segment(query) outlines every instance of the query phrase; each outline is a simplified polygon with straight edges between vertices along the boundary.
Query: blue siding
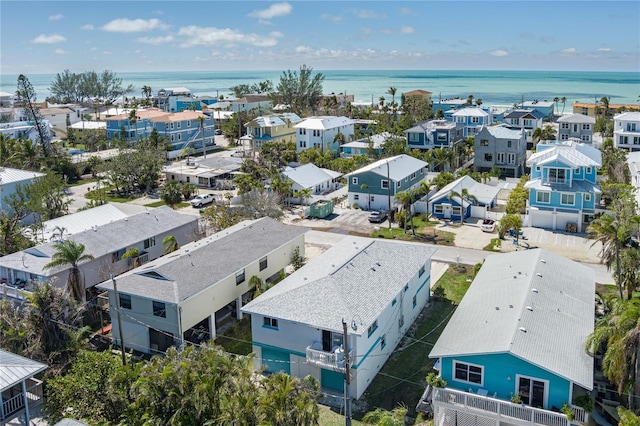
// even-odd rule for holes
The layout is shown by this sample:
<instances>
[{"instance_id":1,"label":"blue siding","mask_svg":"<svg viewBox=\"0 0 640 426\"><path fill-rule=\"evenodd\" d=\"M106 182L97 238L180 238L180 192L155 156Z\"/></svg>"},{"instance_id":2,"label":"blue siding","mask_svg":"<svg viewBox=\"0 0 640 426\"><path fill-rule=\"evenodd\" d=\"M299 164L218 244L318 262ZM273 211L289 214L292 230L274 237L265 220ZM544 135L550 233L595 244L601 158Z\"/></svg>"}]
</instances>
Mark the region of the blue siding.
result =
<instances>
[{"instance_id":1,"label":"blue siding","mask_svg":"<svg viewBox=\"0 0 640 426\"><path fill-rule=\"evenodd\" d=\"M321 369L321 386L325 388L336 390L343 391L344 389L345 374L337 372L331 370Z\"/></svg>"},{"instance_id":2,"label":"blue siding","mask_svg":"<svg viewBox=\"0 0 640 426\"><path fill-rule=\"evenodd\" d=\"M282 371L287 374L290 374L290 356L289 352L285 351L278 350L270 348L262 347L262 365L266 367L265 371L268 373L274 373Z\"/></svg>"},{"instance_id":3,"label":"blue siding","mask_svg":"<svg viewBox=\"0 0 640 426\"><path fill-rule=\"evenodd\" d=\"M465 391L471 389L475 392L481 388L486 389L491 397L495 392L498 399L509 400L512 393L517 393L517 384L516 375L521 375L541 380L548 381L547 392L546 410L555 407L560 408L563 403L569 402L571 382L548 371L540 368L510 354L504 353L470 356L464 356L452 358L443 358L441 364L441 374L448 387ZM483 376L484 380L482 386L459 381L453 379L453 359L484 367Z\"/></svg>"}]
</instances>

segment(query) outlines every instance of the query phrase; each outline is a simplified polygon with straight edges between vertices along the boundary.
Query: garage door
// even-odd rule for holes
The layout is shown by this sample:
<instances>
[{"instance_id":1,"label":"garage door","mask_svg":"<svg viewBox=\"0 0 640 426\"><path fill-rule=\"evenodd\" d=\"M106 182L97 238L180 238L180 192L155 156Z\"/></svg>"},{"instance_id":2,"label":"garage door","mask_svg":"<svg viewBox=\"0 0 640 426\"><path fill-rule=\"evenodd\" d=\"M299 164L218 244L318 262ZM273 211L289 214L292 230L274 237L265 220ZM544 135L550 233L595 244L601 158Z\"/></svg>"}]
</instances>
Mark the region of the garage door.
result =
<instances>
[{"instance_id":1,"label":"garage door","mask_svg":"<svg viewBox=\"0 0 640 426\"><path fill-rule=\"evenodd\" d=\"M321 369L321 386L325 388L341 391L345 390L344 389L344 384L345 376L344 374L329 370Z\"/></svg>"},{"instance_id":2,"label":"garage door","mask_svg":"<svg viewBox=\"0 0 640 426\"><path fill-rule=\"evenodd\" d=\"M576 230L578 223L578 215L572 214L568 214L558 213L556 221L556 230L562 231L566 231L566 224L572 224L576 225Z\"/></svg>"},{"instance_id":3,"label":"garage door","mask_svg":"<svg viewBox=\"0 0 640 426\"><path fill-rule=\"evenodd\" d=\"M266 368L265 373L275 373L281 371L290 374L290 356L288 352L272 349L262 348L262 364Z\"/></svg>"},{"instance_id":4,"label":"garage door","mask_svg":"<svg viewBox=\"0 0 640 426\"><path fill-rule=\"evenodd\" d=\"M534 227L541 228L552 229L553 225L553 216L551 212L543 211L531 210L530 212L531 222L531 226Z\"/></svg>"}]
</instances>

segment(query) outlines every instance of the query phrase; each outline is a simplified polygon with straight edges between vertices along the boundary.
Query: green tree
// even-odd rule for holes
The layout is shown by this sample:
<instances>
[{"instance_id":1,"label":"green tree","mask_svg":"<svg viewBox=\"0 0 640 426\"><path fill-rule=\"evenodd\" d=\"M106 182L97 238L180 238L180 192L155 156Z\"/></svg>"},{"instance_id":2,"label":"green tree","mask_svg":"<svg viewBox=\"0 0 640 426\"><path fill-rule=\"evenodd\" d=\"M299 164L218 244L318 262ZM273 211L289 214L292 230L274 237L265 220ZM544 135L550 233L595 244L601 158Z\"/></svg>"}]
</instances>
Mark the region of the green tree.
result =
<instances>
[{"instance_id":1,"label":"green tree","mask_svg":"<svg viewBox=\"0 0 640 426\"><path fill-rule=\"evenodd\" d=\"M197 188L194 184L189 182L186 182L181 184L180 190L181 194L184 199L185 200L189 200L193 198L196 194L197 192Z\"/></svg>"},{"instance_id":2,"label":"green tree","mask_svg":"<svg viewBox=\"0 0 640 426\"><path fill-rule=\"evenodd\" d=\"M301 380L280 372L266 377L260 383L263 390L260 394L257 408L261 424L277 426L302 425L306 426L317 425L319 420L319 408L317 402L320 396L318 383L311 375Z\"/></svg>"},{"instance_id":3,"label":"green tree","mask_svg":"<svg viewBox=\"0 0 640 426\"><path fill-rule=\"evenodd\" d=\"M619 426L640 426L640 418L633 412L627 409L621 405L617 407L617 411L620 419L618 425Z\"/></svg>"},{"instance_id":4,"label":"green tree","mask_svg":"<svg viewBox=\"0 0 640 426\"><path fill-rule=\"evenodd\" d=\"M37 142L42 148L43 157L48 157L50 149L50 135L45 126L44 121L37 103L36 92L26 76L21 74L18 78L17 90L16 93L17 99L23 106L23 110L27 121L33 122L34 127L37 133Z\"/></svg>"},{"instance_id":5,"label":"green tree","mask_svg":"<svg viewBox=\"0 0 640 426\"><path fill-rule=\"evenodd\" d=\"M413 191L407 190L396 193L394 199L402 205L403 210L405 210L408 214L411 225L412 233L415 237L415 228L413 222L413 212L412 208L414 200L414 196ZM404 223L404 232L406 235L407 222L405 218Z\"/></svg>"},{"instance_id":6,"label":"green tree","mask_svg":"<svg viewBox=\"0 0 640 426\"><path fill-rule=\"evenodd\" d=\"M448 199L450 200L456 197L460 200L460 205L461 213L460 217L461 221L461 226L464 222L465 215L466 211L465 202L467 205L476 204L478 201L476 195L470 194L467 188L462 188L460 192L454 190L450 191L448 195Z\"/></svg>"},{"instance_id":7,"label":"green tree","mask_svg":"<svg viewBox=\"0 0 640 426\"><path fill-rule=\"evenodd\" d=\"M498 230L500 238L503 238L506 233L512 228L516 238L516 244L520 243L519 242L520 231L522 228L522 217L518 214L507 214L501 218L498 225Z\"/></svg>"},{"instance_id":8,"label":"green tree","mask_svg":"<svg viewBox=\"0 0 640 426\"><path fill-rule=\"evenodd\" d=\"M405 426L405 419L408 409L404 406L399 406L390 411L381 408L377 408L373 411L369 412L364 415L362 420L365 425L388 426Z\"/></svg>"},{"instance_id":9,"label":"green tree","mask_svg":"<svg viewBox=\"0 0 640 426\"><path fill-rule=\"evenodd\" d=\"M559 96L558 98L557 96L553 98L554 106L554 115L555 115L557 111L558 105L559 99L560 101Z\"/></svg>"},{"instance_id":10,"label":"green tree","mask_svg":"<svg viewBox=\"0 0 640 426\"><path fill-rule=\"evenodd\" d=\"M131 265L131 269L134 269L140 266L140 261L139 256L140 252L138 248L136 247L129 247L122 256L122 259L126 259L131 258L132 260Z\"/></svg>"},{"instance_id":11,"label":"green tree","mask_svg":"<svg viewBox=\"0 0 640 426\"><path fill-rule=\"evenodd\" d=\"M304 188L297 192L300 199L302 205L304 205L306 200L311 199L312 197L312 193L310 188Z\"/></svg>"},{"instance_id":12,"label":"green tree","mask_svg":"<svg viewBox=\"0 0 640 426\"><path fill-rule=\"evenodd\" d=\"M83 301L85 297L85 293L84 278L80 275L79 263L94 259L93 255L85 253L85 246L72 240L65 240L61 242L53 245L55 251L51 258L51 261L43 266L44 269L50 269L70 266L70 269L67 284L67 291L74 300L79 301Z\"/></svg>"},{"instance_id":13,"label":"green tree","mask_svg":"<svg viewBox=\"0 0 640 426\"><path fill-rule=\"evenodd\" d=\"M536 128L533 133L532 136L534 143L541 141L550 141L555 140L556 136L555 130L552 125L547 125L543 128Z\"/></svg>"},{"instance_id":14,"label":"green tree","mask_svg":"<svg viewBox=\"0 0 640 426\"><path fill-rule=\"evenodd\" d=\"M179 181L173 180L167 180L163 186L160 191L160 198L168 205L172 208L175 208L176 205L182 201L182 186Z\"/></svg>"},{"instance_id":15,"label":"green tree","mask_svg":"<svg viewBox=\"0 0 640 426\"><path fill-rule=\"evenodd\" d=\"M274 104L284 104L291 106L291 111L301 116L307 111L315 111L322 97L324 76L322 73L313 74L313 68L302 65L298 72L289 70L283 72L276 88L276 92L272 96L274 99Z\"/></svg>"},{"instance_id":16,"label":"green tree","mask_svg":"<svg viewBox=\"0 0 640 426\"><path fill-rule=\"evenodd\" d=\"M179 244L175 236L171 235L168 235L163 239L162 244L164 246L164 250L163 255L173 252L179 249Z\"/></svg>"},{"instance_id":17,"label":"green tree","mask_svg":"<svg viewBox=\"0 0 640 426\"><path fill-rule=\"evenodd\" d=\"M300 252L300 249L297 245L294 249L292 254L291 263L294 268L294 270L297 270L303 267L306 262L307 258L303 256Z\"/></svg>"}]
</instances>

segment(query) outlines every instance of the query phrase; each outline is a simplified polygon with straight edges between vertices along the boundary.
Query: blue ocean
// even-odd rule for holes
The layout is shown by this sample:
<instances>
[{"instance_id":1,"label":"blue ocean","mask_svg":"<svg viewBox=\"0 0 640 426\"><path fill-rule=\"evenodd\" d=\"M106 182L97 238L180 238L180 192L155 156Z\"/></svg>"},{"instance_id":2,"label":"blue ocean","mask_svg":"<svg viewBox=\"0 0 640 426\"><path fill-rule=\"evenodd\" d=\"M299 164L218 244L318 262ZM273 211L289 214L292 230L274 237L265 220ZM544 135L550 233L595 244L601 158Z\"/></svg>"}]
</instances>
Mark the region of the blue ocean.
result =
<instances>
[{"instance_id":1,"label":"blue ocean","mask_svg":"<svg viewBox=\"0 0 640 426\"><path fill-rule=\"evenodd\" d=\"M418 89L430 91L434 100L458 97L466 98L470 95L482 99L484 105L511 105L522 100L545 100L552 101L554 97L566 97L565 111L570 111L572 102L593 102L605 96L610 97L610 104L638 104L640 96L640 72L579 72L557 71L519 71L371 70L313 70L325 76L323 87L325 93L353 93L355 101L378 103L381 96L387 102L391 102L391 95L387 93L390 87L396 87L396 101L398 102L401 93ZM122 79L124 85L134 84L135 92L128 96L141 96L141 88L146 85L151 87L154 92L165 87L187 87L194 95L229 96L229 87L240 84L251 84L271 79L275 88L283 71L269 71L153 72L114 72ZM39 102L49 95L49 87L54 78L55 74L26 74L36 91ZM0 91L14 93L17 86L17 75L1 75L0 80Z\"/></svg>"}]
</instances>

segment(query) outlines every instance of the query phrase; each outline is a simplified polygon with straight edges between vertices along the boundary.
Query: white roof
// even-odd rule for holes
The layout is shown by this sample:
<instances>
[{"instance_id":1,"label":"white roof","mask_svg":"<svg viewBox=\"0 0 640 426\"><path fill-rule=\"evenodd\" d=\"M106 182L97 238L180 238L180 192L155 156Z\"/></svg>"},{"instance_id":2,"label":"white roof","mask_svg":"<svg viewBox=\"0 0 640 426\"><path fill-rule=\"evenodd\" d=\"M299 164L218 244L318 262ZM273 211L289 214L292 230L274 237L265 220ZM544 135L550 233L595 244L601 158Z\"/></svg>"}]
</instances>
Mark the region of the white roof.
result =
<instances>
[{"instance_id":1,"label":"white roof","mask_svg":"<svg viewBox=\"0 0 640 426\"><path fill-rule=\"evenodd\" d=\"M565 122L570 123L578 123L593 124L597 121L594 119L596 118L581 114L566 114L558 118L557 122L561 123Z\"/></svg>"},{"instance_id":2,"label":"white roof","mask_svg":"<svg viewBox=\"0 0 640 426\"><path fill-rule=\"evenodd\" d=\"M298 128L303 128L313 130L327 130L343 126L353 125L355 122L349 118L344 116L337 117L333 116L314 116L306 119L293 127Z\"/></svg>"},{"instance_id":3,"label":"white roof","mask_svg":"<svg viewBox=\"0 0 640 426\"><path fill-rule=\"evenodd\" d=\"M320 168L311 163L310 163L294 168L289 168L282 172L281 174L296 183L303 188L311 188L322 183L336 178L342 175L342 173L332 171L328 169Z\"/></svg>"},{"instance_id":4,"label":"white roof","mask_svg":"<svg viewBox=\"0 0 640 426\"><path fill-rule=\"evenodd\" d=\"M104 121L82 121L72 124L70 127L74 129L85 130L106 130L106 122Z\"/></svg>"},{"instance_id":5,"label":"white roof","mask_svg":"<svg viewBox=\"0 0 640 426\"><path fill-rule=\"evenodd\" d=\"M21 356L4 350L0 350L0 393L27 379L46 369L46 365Z\"/></svg>"},{"instance_id":6,"label":"white roof","mask_svg":"<svg viewBox=\"0 0 640 426\"><path fill-rule=\"evenodd\" d=\"M423 168L427 167L428 163L405 154L403 154L396 156L382 159L375 162L346 175L344 176L353 176L368 172L372 172L384 177L388 176L393 180L397 181Z\"/></svg>"},{"instance_id":7,"label":"white roof","mask_svg":"<svg viewBox=\"0 0 640 426\"><path fill-rule=\"evenodd\" d=\"M492 186L480 183L469 176L463 176L447 185L431 197L430 202L434 202L448 196L453 191L461 194L462 190L466 189L469 194L475 196L477 199L479 204L488 205L497 198L500 188L496 186ZM468 200L465 200L465 205L469 205ZM453 197L458 201L459 201L459 197Z\"/></svg>"},{"instance_id":8,"label":"white roof","mask_svg":"<svg viewBox=\"0 0 640 426\"><path fill-rule=\"evenodd\" d=\"M530 156L528 163L539 165L544 165L556 161L560 161L575 168L580 167L600 167L602 164L601 151L590 145L570 141L566 142L553 144L553 147L541 150Z\"/></svg>"},{"instance_id":9,"label":"white roof","mask_svg":"<svg viewBox=\"0 0 640 426\"><path fill-rule=\"evenodd\" d=\"M313 327L342 332L342 319L356 321L357 330L350 329L351 334L363 334L381 313L402 290L407 282L415 275L422 266L429 262L437 249L423 245L349 236L344 239L242 308L244 312L305 324Z\"/></svg>"},{"instance_id":10,"label":"white roof","mask_svg":"<svg viewBox=\"0 0 640 426\"><path fill-rule=\"evenodd\" d=\"M468 107L459 110L454 113L453 112L453 116L471 116L488 117L488 113L482 109L478 107Z\"/></svg>"},{"instance_id":11,"label":"white roof","mask_svg":"<svg viewBox=\"0 0 640 426\"><path fill-rule=\"evenodd\" d=\"M36 178L44 176L44 174L39 172L30 171L19 169L0 167L0 184L16 183L18 182L31 181Z\"/></svg>"},{"instance_id":12,"label":"white roof","mask_svg":"<svg viewBox=\"0 0 640 426\"><path fill-rule=\"evenodd\" d=\"M614 120L631 121L640 121L640 112L630 111L626 112L624 112L620 114L614 116Z\"/></svg>"},{"instance_id":13,"label":"white roof","mask_svg":"<svg viewBox=\"0 0 640 426\"><path fill-rule=\"evenodd\" d=\"M429 355L432 358L508 353L590 390L593 385L593 358L586 353L584 347L586 339L594 331L594 307L595 281L593 269L553 253L540 249L489 255Z\"/></svg>"}]
</instances>

